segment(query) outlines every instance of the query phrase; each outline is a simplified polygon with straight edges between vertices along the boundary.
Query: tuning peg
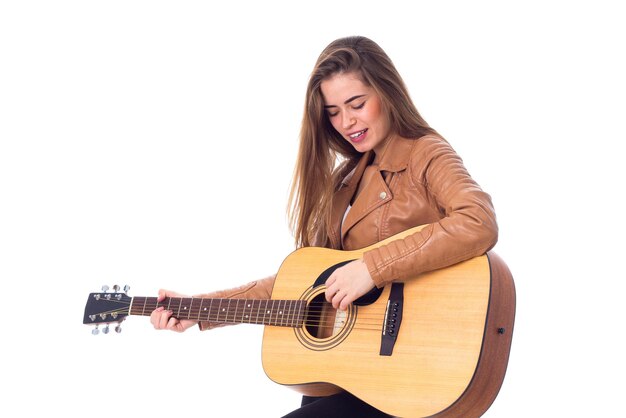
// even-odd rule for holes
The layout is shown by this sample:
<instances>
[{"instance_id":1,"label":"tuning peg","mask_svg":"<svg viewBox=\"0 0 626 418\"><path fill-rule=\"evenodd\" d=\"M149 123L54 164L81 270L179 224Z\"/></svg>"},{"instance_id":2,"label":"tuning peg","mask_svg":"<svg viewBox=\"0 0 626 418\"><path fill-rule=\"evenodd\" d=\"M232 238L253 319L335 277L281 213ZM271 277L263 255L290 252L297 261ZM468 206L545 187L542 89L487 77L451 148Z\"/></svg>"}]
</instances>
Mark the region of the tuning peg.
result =
<instances>
[{"instance_id":1,"label":"tuning peg","mask_svg":"<svg viewBox=\"0 0 626 418\"><path fill-rule=\"evenodd\" d=\"M113 287L113 291L117 293L119 291L120 287L120 285L119 287L116 283Z\"/></svg>"},{"instance_id":2,"label":"tuning peg","mask_svg":"<svg viewBox=\"0 0 626 418\"><path fill-rule=\"evenodd\" d=\"M92 335L98 335L99 333L98 325L96 325L94 329L92 331Z\"/></svg>"},{"instance_id":3,"label":"tuning peg","mask_svg":"<svg viewBox=\"0 0 626 418\"><path fill-rule=\"evenodd\" d=\"M108 334L109 332L109 325L107 324L103 329L103 331L101 331L105 334Z\"/></svg>"},{"instance_id":4,"label":"tuning peg","mask_svg":"<svg viewBox=\"0 0 626 418\"><path fill-rule=\"evenodd\" d=\"M130 288L130 287L129 285L125 285L123 289L125 294L126 293L127 293Z\"/></svg>"},{"instance_id":5,"label":"tuning peg","mask_svg":"<svg viewBox=\"0 0 626 418\"><path fill-rule=\"evenodd\" d=\"M103 285L102 287L102 291L105 292L107 292L109 290L109 286L107 285Z\"/></svg>"},{"instance_id":6,"label":"tuning peg","mask_svg":"<svg viewBox=\"0 0 626 418\"><path fill-rule=\"evenodd\" d=\"M122 329L120 324L118 324L115 328L116 333L121 333Z\"/></svg>"}]
</instances>

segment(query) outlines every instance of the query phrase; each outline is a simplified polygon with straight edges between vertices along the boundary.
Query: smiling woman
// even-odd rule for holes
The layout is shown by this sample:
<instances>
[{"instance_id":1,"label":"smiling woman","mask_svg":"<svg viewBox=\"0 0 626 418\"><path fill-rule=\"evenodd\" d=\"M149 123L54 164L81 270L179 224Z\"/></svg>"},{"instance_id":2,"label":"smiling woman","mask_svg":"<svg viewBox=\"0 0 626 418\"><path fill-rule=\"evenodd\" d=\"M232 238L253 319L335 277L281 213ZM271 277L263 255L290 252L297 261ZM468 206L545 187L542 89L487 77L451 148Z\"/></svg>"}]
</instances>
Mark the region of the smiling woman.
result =
<instances>
[{"instance_id":1,"label":"smiling woman","mask_svg":"<svg viewBox=\"0 0 626 418\"><path fill-rule=\"evenodd\" d=\"M490 197L470 176L452 147L423 120L411 100L403 81L386 53L374 42L364 37L356 36L335 40L320 55L308 84L300 138L300 147L290 197L290 217L297 248L313 246L348 251L364 250L354 257L309 278L316 306L307 307L307 312L318 312L317 326L326 322L329 311L335 320L328 322L330 327L341 329L359 313L354 304L362 304L364 295L373 300L380 294L372 291L394 285L392 293L402 295L403 282L412 283L417 276L485 254L497 241L497 227ZM182 317L163 304L152 305L151 321L156 329L168 329L181 332L199 323L202 330L237 321L228 319L230 303L222 304L225 299L248 299L238 311L245 319L250 312L269 320L269 325L283 325L285 310L280 295L285 273L277 275L233 289L198 295L203 299L219 300L219 309L204 316ZM301 408L289 414L289 418L314 417L387 417L391 411L380 411L363 400L345 392L306 390ZM175 292L160 290L157 302L182 296ZM275 299L279 303L275 310L258 303L257 299ZM296 320L295 324L305 336L312 326ZM344 372L348 381L359 379L359 373ZM393 330L396 325L389 316L389 323L375 325ZM327 337L326 329L315 335L323 343ZM341 350L343 339L325 351ZM352 312L347 315L334 315L336 310ZM296 312L290 312L290 320L297 319ZM347 341L352 339L338 332ZM407 298L414 297L407 291ZM296 269L304 268L298 263Z\"/></svg>"}]
</instances>

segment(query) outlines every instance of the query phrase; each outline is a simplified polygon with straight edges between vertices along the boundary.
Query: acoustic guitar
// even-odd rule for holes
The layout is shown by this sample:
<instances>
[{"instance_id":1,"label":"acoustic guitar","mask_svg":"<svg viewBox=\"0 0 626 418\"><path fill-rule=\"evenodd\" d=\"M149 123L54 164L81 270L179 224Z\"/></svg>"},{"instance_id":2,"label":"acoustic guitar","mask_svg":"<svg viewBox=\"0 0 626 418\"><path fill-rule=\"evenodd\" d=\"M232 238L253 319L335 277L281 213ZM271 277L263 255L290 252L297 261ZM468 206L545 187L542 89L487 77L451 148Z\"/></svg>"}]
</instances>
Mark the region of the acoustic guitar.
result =
<instances>
[{"instance_id":1,"label":"acoustic guitar","mask_svg":"<svg viewBox=\"0 0 626 418\"><path fill-rule=\"evenodd\" d=\"M127 315L149 316L159 305L171 310L177 318L228 324L245 323L265 325L262 347L263 368L270 379L310 396L325 396L345 390L387 414L400 417L473 418L482 416L495 399L504 379L511 345L515 312L515 287L510 271L500 257L491 252L446 268L422 274L402 282L394 282L383 289L373 291L356 301L345 311L334 310L324 299L325 281L336 268L360 257L364 252L416 232L417 227L361 250L343 251L312 247L298 249L286 258L278 271L270 300L189 298L167 298L159 303L155 297L131 297L117 289L112 292L90 293L82 320L86 324L120 323Z\"/></svg>"}]
</instances>

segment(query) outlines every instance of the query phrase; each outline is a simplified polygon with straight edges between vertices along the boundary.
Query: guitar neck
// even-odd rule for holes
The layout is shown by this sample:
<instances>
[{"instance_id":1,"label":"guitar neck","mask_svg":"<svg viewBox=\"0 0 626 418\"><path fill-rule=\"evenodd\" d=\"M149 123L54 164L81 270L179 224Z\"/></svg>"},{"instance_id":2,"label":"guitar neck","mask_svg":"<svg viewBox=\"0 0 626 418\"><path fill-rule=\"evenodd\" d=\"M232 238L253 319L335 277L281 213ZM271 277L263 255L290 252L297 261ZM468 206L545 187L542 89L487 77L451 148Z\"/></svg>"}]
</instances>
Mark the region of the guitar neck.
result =
<instances>
[{"instance_id":1,"label":"guitar neck","mask_svg":"<svg viewBox=\"0 0 626 418\"><path fill-rule=\"evenodd\" d=\"M133 297L131 302L129 315L149 316L158 306L173 312L173 316L181 320L210 321L208 322L229 324L244 323L291 327L299 327L303 324L306 312L306 301L298 300L279 300L237 299L170 297L158 302L156 297Z\"/></svg>"}]
</instances>

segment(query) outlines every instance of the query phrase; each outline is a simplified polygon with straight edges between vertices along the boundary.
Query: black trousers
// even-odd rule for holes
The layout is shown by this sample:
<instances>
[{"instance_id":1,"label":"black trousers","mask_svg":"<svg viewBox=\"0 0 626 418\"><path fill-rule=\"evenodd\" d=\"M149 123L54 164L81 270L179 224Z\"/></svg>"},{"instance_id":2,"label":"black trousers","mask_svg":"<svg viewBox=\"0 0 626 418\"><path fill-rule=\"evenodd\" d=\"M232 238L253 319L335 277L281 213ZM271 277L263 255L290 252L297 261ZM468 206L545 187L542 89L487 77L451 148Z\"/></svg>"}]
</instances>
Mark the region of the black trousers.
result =
<instances>
[{"instance_id":1,"label":"black trousers","mask_svg":"<svg viewBox=\"0 0 626 418\"><path fill-rule=\"evenodd\" d=\"M343 392L338 394L326 397L312 397L304 396L302 400L302 407L296 410L283 417L284 418L392 418L391 416L384 413L346 392Z\"/></svg>"}]
</instances>

